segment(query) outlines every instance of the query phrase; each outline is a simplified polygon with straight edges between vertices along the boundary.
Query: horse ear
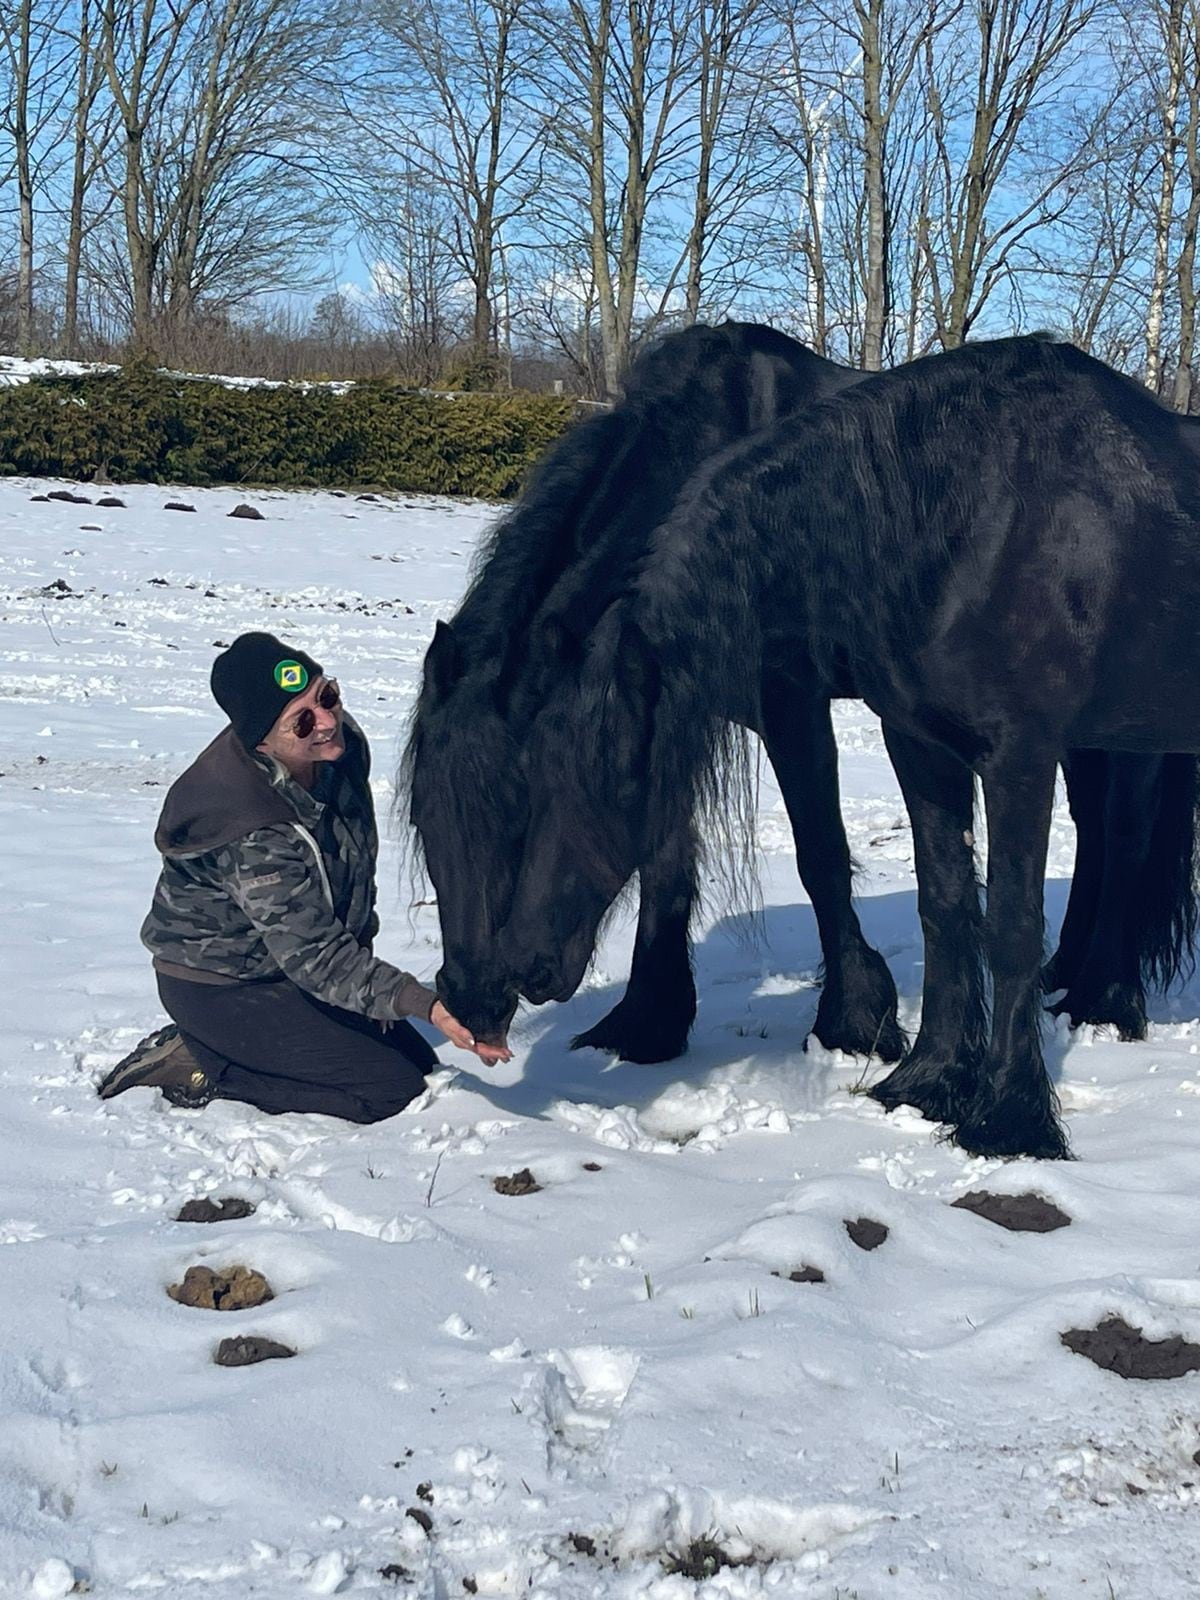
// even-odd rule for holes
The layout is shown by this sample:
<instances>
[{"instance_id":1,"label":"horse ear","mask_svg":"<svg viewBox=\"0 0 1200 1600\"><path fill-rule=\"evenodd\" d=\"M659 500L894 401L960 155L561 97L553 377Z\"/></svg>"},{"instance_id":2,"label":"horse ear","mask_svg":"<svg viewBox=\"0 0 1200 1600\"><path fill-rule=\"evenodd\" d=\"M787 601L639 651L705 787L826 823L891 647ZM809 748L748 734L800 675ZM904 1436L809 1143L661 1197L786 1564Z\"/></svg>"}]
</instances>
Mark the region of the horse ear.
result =
<instances>
[{"instance_id":1,"label":"horse ear","mask_svg":"<svg viewBox=\"0 0 1200 1600\"><path fill-rule=\"evenodd\" d=\"M462 666L457 638L451 625L439 620L436 624L434 637L426 653L424 664L424 679L426 687L438 702L447 696L461 674Z\"/></svg>"}]
</instances>

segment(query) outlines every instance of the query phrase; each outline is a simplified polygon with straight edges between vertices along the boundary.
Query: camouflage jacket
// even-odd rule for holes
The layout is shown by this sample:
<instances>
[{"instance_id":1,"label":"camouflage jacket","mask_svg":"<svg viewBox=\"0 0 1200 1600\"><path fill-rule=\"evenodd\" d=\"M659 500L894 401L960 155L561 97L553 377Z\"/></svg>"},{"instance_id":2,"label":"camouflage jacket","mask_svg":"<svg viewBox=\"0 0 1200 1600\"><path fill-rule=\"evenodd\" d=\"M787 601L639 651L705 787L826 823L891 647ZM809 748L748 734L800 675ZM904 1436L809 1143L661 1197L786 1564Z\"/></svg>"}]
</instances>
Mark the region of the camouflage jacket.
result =
<instances>
[{"instance_id":1,"label":"camouflage jacket","mask_svg":"<svg viewBox=\"0 0 1200 1600\"><path fill-rule=\"evenodd\" d=\"M179 978L218 984L283 976L326 1003L383 1021L414 1015L427 1019L436 995L412 977L372 955L371 942L377 930L375 876L378 842L369 783L369 748L360 728L345 717L346 754L325 768L314 793L301 788L272 758L248 753L229 727L215 739L169 790L154 839L164 859L152 906L140 932L158 970Z\"/></svg>"}]
</instances>

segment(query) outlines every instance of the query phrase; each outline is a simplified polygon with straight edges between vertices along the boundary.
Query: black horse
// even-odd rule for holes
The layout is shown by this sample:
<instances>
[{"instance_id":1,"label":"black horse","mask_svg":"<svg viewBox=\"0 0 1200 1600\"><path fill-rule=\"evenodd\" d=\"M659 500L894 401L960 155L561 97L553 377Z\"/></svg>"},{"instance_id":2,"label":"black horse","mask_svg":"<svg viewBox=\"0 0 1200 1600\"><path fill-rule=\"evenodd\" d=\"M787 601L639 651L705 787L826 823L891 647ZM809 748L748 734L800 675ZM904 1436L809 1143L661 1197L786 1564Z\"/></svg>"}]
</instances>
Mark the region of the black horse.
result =
<instances>
[{"instance_id":1,"label":"black horse","mask_svg":"<svg viewBox=\"0 0 1200 1600\"><path fill-rule=\"evenodd\" d=\"M548 999L533 969L515 976L497 967L498 933L506 918L530 808L522 757L524 740L555 686L578 665L579 642L622 588L686 479L725 447L824 395L836 393L858 377L767 326L729 323L718 328L694 327L663 339L637 362L620 405L574 429L550 452L521 501L496 529L471 588L450 625L440 624L428 653L401 782L438 897L445 955L437 986L449 1008L482 1037L504 1031L521 989L532 999ZM798 712L794 690L765 663L760 700L769 708L761 728L793 822L799 871L817 916L826 973L814 1032L827 1046L899 1060L908 1043L896 1021L896 989L883 958L866 943L851 902L851 861L840 816L835 748L828 696L817 691ZM696 890L696 843L690 814L684 812L638 863L641 911L627 994L609 1015L575 1041L639 1061L668 1060L684 1051L696 1004L688 937ZM590 942L569 951L577 984L591 955Z\"/></svg>"},{"instance_id":2,"label":"black horse","mask_svg":"<svg viewBox=\"0 0 1200 1600\"><path fill-rule=\"evenodd\" d=\"M577 925L547 931L544 946L565 952L567 976L535 959L514 975L496 967L496 934L504 915L528 808L520 769L521 745L559 675L571 672L582 640L644 550L649 531L696 462L768 419L863 379L767 328L731 323L720 329L695 328L667 339L638 362L623 406L577 430L554 450L521 504L500 526L452 629L441 626L430 650L408 758L413 811L439 893L446 960L440 983L446 1001L482 1033L512 1012L518 987L535 1001L573 992L592 952ZM1166 983L1189 948L1195 902L1191 892L1192 814L1196 763L1189 758L1134 758L1113 782L1107 757L1071 763L1067 780L1080 831L1079 859L1063 939L1047 983L1069 990L1056 1007L1081 1020L1117 1023L1125 1037L1144 1032L1145 975ZM865 944L850 902L850 862L837 805L836 754L825 694L799 702L795 689L773 675L764 682L762 727L795 825L798 862L817 916L827 968L814 1033L826 1045L896 1060L906 1043L895 1022L895 991L879 956ZM667 1059L683 1051L696 1006L686 938L694 895L694 846L689 821L683 819L672 844L641 865L641 912L629 991L611 1014L574 1041L642 1061Z\"/></svg>"},{"instance_id":3,"label":"black horse","mask_svg":"<svg viewBox=\"0 0 1200 1600\"><path fill-rule=\"evenodd\" d=\"M512 972L542 965L548 983L568 930L594 938L596 912L699 804L720 817L737 798L728 730L762 723L765 665L786 676L802 703L819 694L861 696L880 715L913 824L926 961L922 1027L911 1054L872 1092L886 1106L909 1103L950 1126L958 1143L977 1154L1063 1156L1068 1149L1040 1052L1042 887L1056 764L1070 752L1200 752L1199 647L1194 622L1200 595L1200 425L1167 411L1143 389L1071 347L1028 338L971 346L872 378L735 448L691 482L631 583L590 634L580 672L543 709L525 746L531 817L501 957ZM973 773L981 775L989 828L987 917L982 929L973 852Z\"/></svg>"}]
</instances>

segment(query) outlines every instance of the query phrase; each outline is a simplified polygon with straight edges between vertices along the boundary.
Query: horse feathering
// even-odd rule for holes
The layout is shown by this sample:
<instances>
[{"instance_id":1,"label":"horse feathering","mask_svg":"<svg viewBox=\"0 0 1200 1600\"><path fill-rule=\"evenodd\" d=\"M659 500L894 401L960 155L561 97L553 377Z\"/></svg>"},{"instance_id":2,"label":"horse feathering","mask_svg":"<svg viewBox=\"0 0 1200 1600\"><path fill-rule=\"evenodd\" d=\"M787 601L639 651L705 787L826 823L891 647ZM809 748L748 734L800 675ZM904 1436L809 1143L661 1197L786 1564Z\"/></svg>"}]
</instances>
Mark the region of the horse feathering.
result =
<instances>
[{"instance_id":1,"label":"horse feathering","mask_svg":"<svg viewBox=\"0 0 1200 1600\"><path fill-rule=\"evenodd\" d=\"M757 890L756 854L757 762L747 729L757 723L761 681L756 667L758 628L749 588L723 587L723 605L698 629L681 630L672 615L676 601L686 611L688 590L679 590L664 608L638 587L611 606L591 636L577 686L548 705L535 730L539 750L532 765L540 774L558 773L555 801L589 866L618 889L638 862L658 852L693 815L696 838L729 910L751 905ZM737 721L712 709L713 660L730 700L746 709ZM705 614L696 591L691 621Z\"/></svg>"}]
</instances>

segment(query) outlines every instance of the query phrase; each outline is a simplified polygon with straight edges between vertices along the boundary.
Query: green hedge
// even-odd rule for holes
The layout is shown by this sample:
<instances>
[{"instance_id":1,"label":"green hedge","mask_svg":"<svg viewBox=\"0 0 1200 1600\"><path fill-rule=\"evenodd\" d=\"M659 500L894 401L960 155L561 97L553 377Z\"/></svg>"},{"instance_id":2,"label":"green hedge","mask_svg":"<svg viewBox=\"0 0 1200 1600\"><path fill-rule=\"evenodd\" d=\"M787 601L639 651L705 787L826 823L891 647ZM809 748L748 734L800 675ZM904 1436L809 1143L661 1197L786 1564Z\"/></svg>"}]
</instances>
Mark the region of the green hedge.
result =
<instances>
[{"instance_id":1,"label":"green hedge","mask_svg":"<svg viewBox=\"0 0 1200 1600\"><path fill-rule=\"evenodd\" d=\"M416 393L382 382L362 383L339 395L327 388L267 387L236 389L212 381L172 377L145 366L130 366L111 374L48 377L0 389L0 473L88 479L102 464L114 480L340 487L361 486L500 499L514 496L533 461L568 428L575 412L571 400L523 393L443 396Z\"/></svg>"}]
</instances>

